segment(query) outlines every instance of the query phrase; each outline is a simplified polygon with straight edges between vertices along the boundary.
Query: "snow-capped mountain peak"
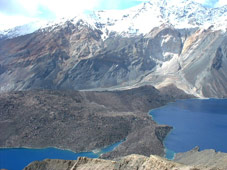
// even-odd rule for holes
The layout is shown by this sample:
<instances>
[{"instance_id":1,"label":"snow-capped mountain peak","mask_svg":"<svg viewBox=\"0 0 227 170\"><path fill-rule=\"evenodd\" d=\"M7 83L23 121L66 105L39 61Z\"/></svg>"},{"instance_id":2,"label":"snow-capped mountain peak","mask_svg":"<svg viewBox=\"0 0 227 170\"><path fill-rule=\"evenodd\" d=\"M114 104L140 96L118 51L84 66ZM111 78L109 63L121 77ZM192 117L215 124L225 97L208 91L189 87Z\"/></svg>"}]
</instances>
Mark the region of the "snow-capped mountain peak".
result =
<instances>
[{"instance_id":1,"label":"snow-capped mountain peak","mask_svg":"<svg viewBox=\"0 0 227 170\"><path fill-rule=\"evenodd\" d=\"M213 29L227 29L227 5L219 8L207 8L198 3L191 0L152 0L152 1L144 3L126 10L117 10L95 11L91 14L85 14L72 18L68 18L50 22L37 21L18 27L8 30L0 32L0 37L6 36L9 38L26 34L31 33L39 29L49 28L57 26L62 25L67 21L69 21L75 24L81 19L89 25L94 28L99 29L103 32L103 39L107 38L110 32L117 32L117 33L125 36L129 36L148 33L152 28L157 27L163 24L168 24L172 25L176 28L208 27L213 25Z\"/></svg>"},{"instance_id":2,"label":"snow-capped mountain peak","mask_svg":"<svg viewBox=\"0 0 227 170\"><path fill-rule=\"evenodd\" d=\"M100 11L96 12L91 16L96 20L94 21L103 27L101 28L110 31L114 31L123 34L127 35L134 34L145 34L149 32L153 28L162 25L163 23L167 23L174 26L176 28L182 28L201 27L209 25L213 25L220 29L220 25L217 23L222 23L223 28L226 28L227 24L226 25L227 11L227 6L219 8L207 8L196 2L188 0L168 0L153 0L147 3L143 3L135 7L129 9L118 11Z\"/></svg>"}]
</instances>

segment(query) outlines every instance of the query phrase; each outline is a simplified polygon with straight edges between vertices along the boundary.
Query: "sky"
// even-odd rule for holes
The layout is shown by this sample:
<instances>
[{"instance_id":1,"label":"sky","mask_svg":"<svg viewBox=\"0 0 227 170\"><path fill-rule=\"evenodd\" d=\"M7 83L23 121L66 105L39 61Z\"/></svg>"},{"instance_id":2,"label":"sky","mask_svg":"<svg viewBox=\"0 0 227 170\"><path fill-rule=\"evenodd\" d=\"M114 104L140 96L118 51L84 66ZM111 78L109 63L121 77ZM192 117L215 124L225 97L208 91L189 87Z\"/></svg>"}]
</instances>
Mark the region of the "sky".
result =
<instances>
[{"instance_id":1,"label":"sky","mask_svg":"<svg viewBox=\"0 0 227 170\"><path fill-rule=\"evenodd\" d=\"M96 10L117 9L124 9L132 7L137 5L143 2L147 2L149 0L0 0L0 30L6 29L12 27L28 23L36 19L43 19L47 20L51 19L76 16L76 14L88 11ZM227 5L227 0L193 0L200 3L207 7L217 7Z\"/></svg>"}]
</instances>

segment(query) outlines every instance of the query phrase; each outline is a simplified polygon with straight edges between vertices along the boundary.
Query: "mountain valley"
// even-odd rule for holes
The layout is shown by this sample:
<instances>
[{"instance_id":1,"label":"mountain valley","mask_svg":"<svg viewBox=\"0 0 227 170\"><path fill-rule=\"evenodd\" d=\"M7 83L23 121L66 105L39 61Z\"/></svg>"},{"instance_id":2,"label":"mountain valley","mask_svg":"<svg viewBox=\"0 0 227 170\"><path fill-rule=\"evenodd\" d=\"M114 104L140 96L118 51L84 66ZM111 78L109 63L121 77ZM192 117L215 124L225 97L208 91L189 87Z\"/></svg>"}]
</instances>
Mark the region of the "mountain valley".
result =
<instances>
[{"instance_id":1,"label":"mountain valley","mask_svg":"<svg viewBox=\"0 0 227 170\"><path fill-rule=\"evenodd\" d=\"M227 160L225 153L217 153L212 150L200 151L196 148L190 152L176 154L174 162L163 159L166 153L163 142L167 134L171 131L172 127L157 124L148 113L152 109L164 106L168 103L181 99L202 98L227 98L227 5L216 8L208 8L191 0L178 0L178 5L172 0L153 0L128 9L122 10L102 10L49 22L37 21L0 32L0 130L0 148L41 148L54 147L79 152L92 151L122 141L124 141L111 152L101 155L100 159L79 158L77 161L55 160L48 159L43 161L34 162L27 166L24 170L38 170L63 168L68 169L91 169L95 167L99 169L144 169L148 168L193 170L202 169L225 169L226 165L222 162ZM202 163L196 159L203 156Z\"/></svg>"}]
</instances>

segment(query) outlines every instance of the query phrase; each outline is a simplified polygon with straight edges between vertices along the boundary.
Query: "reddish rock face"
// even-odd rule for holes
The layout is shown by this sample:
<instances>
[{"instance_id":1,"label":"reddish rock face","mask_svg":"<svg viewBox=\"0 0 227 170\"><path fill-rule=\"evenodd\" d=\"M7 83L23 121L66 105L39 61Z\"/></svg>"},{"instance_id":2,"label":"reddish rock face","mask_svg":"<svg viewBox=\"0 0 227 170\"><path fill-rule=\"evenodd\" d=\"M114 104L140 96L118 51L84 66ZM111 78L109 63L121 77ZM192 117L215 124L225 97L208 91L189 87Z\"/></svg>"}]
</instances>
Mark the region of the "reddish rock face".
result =
<instances>
[{"instance_id":1,"label":"reddish rock face","mask_svg":"<svg viewBox=\"0 0 227 170\"><path fill-rule=\"evenodd\" d=\"M172 84L188 93L201 97L217 97L221 98L227 96L226 78L227 66L226 33L219 31L196 29L176 29L170 26L164 24L158 28L152 29L149 33L145 35L126 37L113 32L109 33L107 39L102 39L103 32L90 26L81 20L74 24L68 21L61 25L37 31L33 33L10 39L0 39L0 92L18 90L41 89L70 89L74 90L87 89L96 89L119 88L129 86L140 86L144 84L150 84L160 88Z\"/></svg>"},{"instance_id":2,"label":"reddish rock face","mask_svg":"<svg viewBox=\"0 0 227 170\"><path fill-rule=\"evenodd\" d=\"M1 90L4 91L19 89L18 90L34 88L57 88L61 81L66 77L69 70L82 59L91 57L94 52L100 48L100 32L96 30L93 30L86 26L80 27L79 25L73 25L67 22L64 27L60 26L49 32L46 30L42 31L38 31L34 33L10 39L0 41L0 72L2 80L1 83Z\"/></svg>"},{"instance_id":3,"label":"reddish rock face","mask_svg":"<svg viewBox=\"0 0 227 170\"><path fill-rule=\"evenodd\" d=\"M74 25L67 21L64 26L59 26L50 31L47 29L11 39L1 40L0 43L0 63L1 91L5 91L31 89L41 88L48 89L82 89L102 87L108 87L125 83L130 80L134 80L138 76L151 69L154 67L154 62L145 55L146 51L142 52L142 50L135 47L139 46L143 48L143 42L138 40L140 38L126 38L115 36L106 40L105 43L101 38L102 31L92 29L81 21ZM134 41L140 41L136 43L136 45ZM133 68L134 72L130 72Z\"/></svg>"}]
</instances>

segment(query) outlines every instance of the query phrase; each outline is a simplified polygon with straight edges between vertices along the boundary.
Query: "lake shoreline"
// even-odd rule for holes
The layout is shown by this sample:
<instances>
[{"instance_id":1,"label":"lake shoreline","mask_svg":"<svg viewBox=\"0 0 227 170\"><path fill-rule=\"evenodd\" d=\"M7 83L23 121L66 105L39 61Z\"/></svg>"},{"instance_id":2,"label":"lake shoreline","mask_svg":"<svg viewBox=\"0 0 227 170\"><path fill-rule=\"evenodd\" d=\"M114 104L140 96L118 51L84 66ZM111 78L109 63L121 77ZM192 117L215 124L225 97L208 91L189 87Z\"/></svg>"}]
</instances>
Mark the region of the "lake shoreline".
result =
<instances>
[{"instance_id":1,"label":"lake shoreline","mask_svg":"<svg viewBox=\"0 0 227 170\"><path fill-rule=\"evenodd\" d=\"M178 151L176 152L172 149L167 146L170 145L168 140L170 140L169 138L173 139L173 136L176 136L176 130L179 130L179 127L176 127L172 121L172 124L166 123L165 123L159 118L157 117L161 117L159 112L160 112L163 110L169 110L169 112L171 112L173 111L169 108L175 108L174 105L183 105L183 103L188 103L188 109L193 108L197 108L201 110L203 105L206 105L203 103L208 103L210 106L212 102L213 103L217 102L221 106L226 106L222 103L225 102L226 102L227 99L223 99L209 98L205 99L195 98L196 99L192 99L176 100L175 102L171 102L164 106L150 110L149 113L154 121L159 124L164 124L170 126L174 127L173 128L167 135L163 141L163 144L166 150L171 150L176 153L173 155L177 155L175 154L180 152ZM213 147L204 148L199 145L199 144L195 143L195 145L190 147L189 146L187 150L179 151L181 152L185 152L189 151L197 146L198 146L202 149L200 150L212 149L217 150L215 151L226 153L227 150L225 148L224 150L218 149L216 148L217 143L216 141L214 146L213 144ZM206 118L205 120L201 117L202 118L199 117L199 121L200 120L204 120L203 121L197 124L195 124L199 127L201 126L200 124L206 123ZM200 107L198 106L191 106L193 103L202 105ZM211 109L212 110L216 109L216 110L220 109L219 110L221 109L217 106L217 108L213 106ZM197 118L192 118L192 120L194 119L198 119L199 114L196 114ZM220 127L219 122L214 122L214 124L218 124ZM214 141L215 140L220 138L214 137ZM204 114L212 114L208 112L208 113L205 112ZM176 117L172 118L173 114L170 118L171 119L176 119L174 118ZM183 122L186 120L180 120L179 121ZM183 111L179 111L177 112L182 112L183 114ZM222 140L219 140L219 142L222 142ZM218 115L215 117L216 119ZM167 118L165 118L165 122ZM212 121L214 118L211 119ZM173 158L170 159L174 159L174 156ZM198 100L199 102L199 103L197 102ZM156 114L156 115L153 114L157 113ZM167 115L167 113L164 114ZM185 134L187 134L186 131ZM187 129L188 130L191 128ZM171 146L173 145L172 143Z\"/></svg>"},{"instance_id":2,"label":"lake shoreline","mask_svg":"<svg viewBox=\"0 0 227 170\"><path fill-rule=\"evenodd\" d=\"M90 151L84 151L76 152L70 149L65 149L58 147L51 146L45 147L39 147L41 148L37 147L32 148L34 147L0 147L0 149L31 149L35 150L46 149L54 149L66 151L72 152L76 154L83 153L94 153L94 154L96 153L95 150L101 150L109 147L118 143L121 143L125 140L121 140L121 141L114 143L110 145L105 146L101 148L96 148Z\"/></svg>"},{"instance_id":3,"label":"lake shoreline","mask_svg":"<svg viewBox=\"0 0 227 170\"><path fill-rule=\"evenodd\" d=\"M3 161L0 165L0 169L5 168L11 170L23 169L25 167L32 162L37 161L42 161L48 159L52 159L73 160L77 160L79 156L80 157L97 158L98 158L103 154L110 152L120 145L123 141L121 141L111 145L101 148L87 152L80 152L76 153L69 150L64 150L57 148L53 147L43 148L24 148L26 147L20 148L0 148L0 162Z\"/></svg>"}]
</instances>

